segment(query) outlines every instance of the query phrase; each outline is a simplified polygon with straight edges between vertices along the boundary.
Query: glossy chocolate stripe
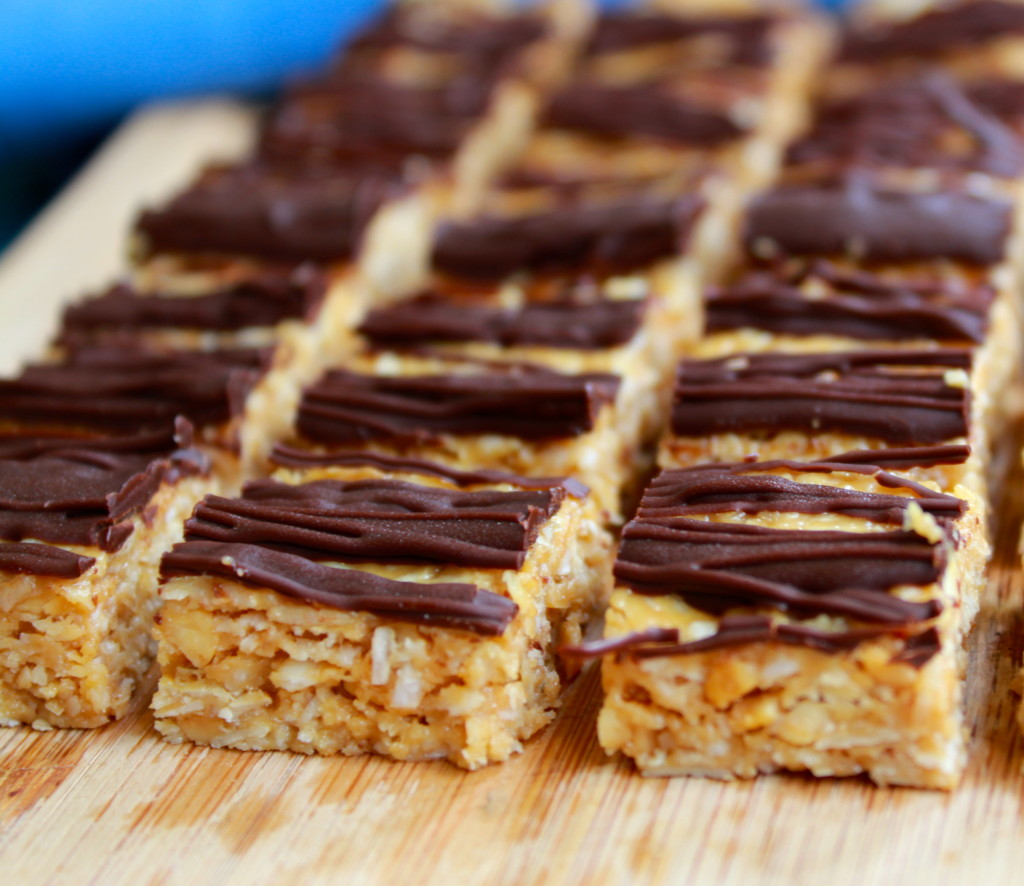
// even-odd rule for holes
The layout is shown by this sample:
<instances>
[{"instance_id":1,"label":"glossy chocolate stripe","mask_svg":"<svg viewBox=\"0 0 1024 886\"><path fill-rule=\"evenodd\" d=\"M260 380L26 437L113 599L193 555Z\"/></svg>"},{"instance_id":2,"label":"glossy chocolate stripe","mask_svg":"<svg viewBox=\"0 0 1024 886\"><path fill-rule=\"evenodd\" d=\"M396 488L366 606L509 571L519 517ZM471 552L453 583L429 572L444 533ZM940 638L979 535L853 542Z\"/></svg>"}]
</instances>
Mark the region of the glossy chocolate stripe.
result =
<instances>
[{"instance_id":1,"label":"glossy chocolate stripe","mask_svg":"<svg viewBox=\"0 0 1024 886\"><path fill-rule=\"evenodd\" d=\"M247 485L242 500L209 496L200 503L186 526L186 539L263 545L297 553L314 560L368 561L394 563L440 563L473 568L520 569L542 525L557 511L564 497L563 490L465 492L436 487L426 487L394 480L368 480L356 481L320 480L293 486L265 480Z\"/></svg>"},{"instance_id":2,"label":"glossy chocolate stripe","mask_svg":"<svg viewBox=\"0 0 1024 886\"><path fill-rule=\"evenodd\" d=\"M486 111L486 92L480 96L482 106L471 114L444 91L419 89L373 80L361 83L352 94L335 90L293 95L277 105L262 129L258 148L260 156L277 164L323 159L355 171L376 168L400 170L411 155L442 159L455 153L477 118Z\"/></svg>"},{"instance_id":3,"label":"glossy chocolate stripe","mask_svg":"<svg viewBox=\"0 0 1024 886\"><path fill-rule=\"evenodd\" d=\"M137 330L182 328L215 331L234 331L250 327L271 326L288 319L303 319L309 317L322 300L326 287L325 277L306 267L301 274L283 275L266 272L200 295L179 295L140 292L128 284L120 284L99 295L71 305L65 311L59 341L66 343L103 330Z\"/></svg>"},{"instance_id":4,"label":"glossy chocolate stripe","mask_svg":"<svg viewBox=\"0 0 1024 886\"><path fill-rule=\"evenodd\" d=\"M589 494L589 488L572 477L530 477L497 470L464 471L424 459L361 451L317 451L278 443L271 452L270 462L283 467L305 469L336 466L351 467L369 467L386 472L409 473L435 477L451 482L458 486L506 484L526 489L547 489L559 487L574 498L583 498Z\"/></svg>"},{"instance_id":5,"label":"glossy chocolate stripe","mask_svg":"<svg viewBox=\"0 0 1024 886\"><path fill-rule=\"evenodd\" d=\"M643 300L603 300L592 302L557 301L530 303L517 310L461 303L458 299L429 294L417 298L370 310L357 331L377 346L388 347L435 342L491 342L505 346L532 345L562 348L597 349L619 346L631 340L638 330L647 302Z\"/></svg>"},{"instance_id":6,"label":"glossy chocolate stripe","mask_svg":"<svg viewBox=\"0 0 1024 886\"><path fill-rule=\"evenodd\" d=\"M256 163L233 167L217 167L206 171L193 185L159 208L143 211L136 228L143 235L146 248L152 252L243 255L284 262L330 262L348 259L358 250L364 228L383 201L397 193L395 182L370 174L355 175L336 170L278 170Z\"/></svg>"},{"instance_id":7,"label":"glossy chocolate stripe","mask_svg":"<svg viewBox=\"0 0 1024 886\"><path fill-rule=\"evenodd\" d=\"M161 573L163 579L181 575L200 574L230 578L255 588L266 588L303 601L319 603L342 610L368 612L398 620L449 628L459 628L490 635L501 634L519 611L516 603L497 594L462 583L423 583L396 581L359 571L323 565L293 554L245 544L227 544L203 541L187 541L176 545L162 558Z\"/></svg>"},{"instance_id":8,"label":"glossy chocolate stripe","mask_svg":"<svg viewBox=\"0 0 1024 886\"><path fill-rule=\"evenodd\" d=\"M376 377L334 369L305 391L299 408L297 430L305 439L328 444L351 444L373 439L427 440L442 434L501 434L528 439L576 437L593 429L601 408L614 400L619 384L618 377L605 374L563 375L552 372L525 372L517 375L510 366L506 373L490 372L484 374Z\"/></svg>"},{"instance_id":9,"label":"glossy chocolate stripe","mask_svg":"<svg viewBox=\"0 0 1024 886\"><path fill-rule=\"evenodd\" d=\"M971 447L966 444L949 444L943 445L912 447L894 447L883 450L853 450L823 459L822 462L834 462L846 464L870 465L893 469L903 469L951 464L963 464L971 454Z\"/></svg>"},{"instance_id":10,"label":"glossy chocolate stripe","mask_svg":"<svg viewBox=\"0 0 1024 886\"><path fill-rule=\"evenodd\" d=\"M938 349L931 351L857 351L828 354L749 354L709 361L682 361L678 370L673 405L672 428L676 434L688 436L760 430L793 430L863 434L895 443L937 444L967 435L970 397L967 389L948 384L946 369L970 367L970 353L960 349Z\"/></svg>"},{"instance_id":11,"label":"glossy chocolate stripe","mask_svg":"<svg viewBox=\"0 0 1024 886\"><path fill-rule=\"evenodd\" d=\"M160 456L151 452L128 452L76 449L37 453L17 459L11 457L0 459L0 538L12 541L35 539L55 544L92 546L108 552L117 551L132 533L131 517L144 511L163 483L172 483L184 476L202 472L208 465L192 450L182 450Z\"/></svg>"},{"instance_id":12,"label":"glossy chocolate stripe","mask_svg":"<svg viewBox=\"0 0 1024 886\"><path fill-rule=\"evenodd\" d=\"M746 217L744 238L748 248L756 254L775 249L786 255L841 255L849 253L868 260L897 262L941 258L959 260L979 265L992 265L1004 259L1012 217L1012 204L1002 199L988 199L957 191L922 193L883 190L862 180L836 184L788 185L766 192L752 201Z\"/></svg>"},{"instance_id":13,"label":"glossy chocolate stripe","mask_svg":"<svg viewBox=\"0 0 1024 886\"><path fill-rule=\"evenodd\" d=\"M179 447L186 448L193 444L193 428L187 420L179 418L174 428L166 428L134 434L111 436L83 433L75 435L59 434L43 434L13 430L0 431L0 459L23 459L60 452L104 452L160 455L170 453Z\"/></svg>"},{"instance_id":14,"label":"glossy chocolate stripe","mask_svg":"<svg viewBox=\"0 0 1024 886\"><path fill-rule=\"evenodd\" d=\"M553 96L541 121L548 127L578 131L602 137L644 137L676 144L712 147L741 137L746 132L726 112L687 101L656 84L609 86L583 81L566 87Z\"/></svg>"},{"instance_id":15,"label":"glossy chocolate stripe","mask_svg":"<svg viewBox=\"0 0 1024 886\"><path fill-rule=\"evenodd\" d=\"M1024 8L1021 4L1004 0L975 0L946 8L930 10L904 21L876 24L846 31L838 56L839 60L855 62L878 62L910 56L926 56L976 47L980 44L1024 31Z\"/></svg>"},{"instance_id":16,"label":"glossy chocolate stripe","mask_svg":"<svg viewBox=\"0 0 1024 886\"><path fill-rule=\"evenodd\" d=\"M962 500L892 475L875 477L879 484L916 492L917 496L871 492L816 483L805 483L767 471L779 468L799 474L830 473L844 470L842 465L798 465L794 463L766 462L767 463L710 465L660 473L650 484L644 494L641 505L645 519L733 512L753 515L768 512L847 515L881 523L902 525L911 502L938 519L951 520L963 515L966 506Z\"/></svg>"},{"instance_id":17,"label":"glossy chocolate stripe","mask_svg":"<svg viewBox=\"0 0 1024 886\"><path fill-rule=\"evenodd\" d=\"M693 224L703 207L703 199L692 195L672 199L633 195L623 198L551 208L527 215L503 217L481 216L468 221L442 223L436 234L431 261L435 270L458 277L483 280L500 280L519 271L559 271L585 269L597 275L630 271L681 253L685 249Z\"/></svg>"},{"instance_id":18,"label":"glossy chocolate stripe","mask_svg":"<svg viewBox=\"0 0 1024 886\"><path fill-rule=\"evenodd\" d=\"M890 83L854 98L825 104L819 111L812 130L787 151L786 165L819 164L834 170L855 167L873 168L884 167L949 170L965 173L978 172L1010 177L1018 176L1024 167L1024 143L1015 129L1020 109L1013 100L1011 89L1022 85L995 81L965 84L942 71L930 71Z\"/></svg>"},{"instance_id":19,"label":"glossy chocolate stripe","mask_svg":"<svg viewBox=\"0 0 1024 886\"><path fill-rule=\"evenodd\" d=\"M216 351L160 352L131 347L88 346L71 350L60 363L30 365L16 379L0 380L0 409L7 420L58 427L79 427L133 434L173 426L177 417L184 415L194 424L201 427L228 421L239 409L243 398L262 373L271 351L262 349L224 349Z\"/></svg>"},{"instance_id":20,"label":"glossy chocolate stripe","mask_svg":"<svg viewBox=\"0 0 1024 886\"><path fill-rule=\"evenodd\" d=\"M404 46L430 52L441 52L482 56L505 55L511 51L522 49L544 36L548 26L543 18L524 14L510 15L489 15L478 13L461 17L424 16L407 8L399 7L388 10L369 25L349 46L349 51L372 49L378 50Z\"/></svg>"},{"instance_id":21,"label":"glossy chocolate stripe","mask_svg":"<svg viewBox=\"0 0 1024 886\"><path fill-rule=\"evenodd\" d=\"M718 332L743 328L755 328L783 334L810 335L831 335L864 339L899 340L919 338L978 343L984 341L989 322L988 312L996 293L989 284L966 287L940 286L915 288L868 274L846 275L833 271L824 263L816 263L815 269L798 282L782 271L760 270L751 272L729 285L709 288L705 301L707 331ZM826 287L825 291L816 290L813 297L797 285L808 278Z\"/></svg>"},{"instance_id":22,"label":"glossy chocolate stripe","mask_svg":"<svg viewBox=\"0 0 1024 886\"><path fill-rule=\"evenodd\" d=\"M589 56L697 39L717 38L727 47L723 63L759 66L768 64L772 58L771 31L781 20L765 14L754 15L686 16L644 11L640 12L606 12L598 18L585 50Z\"/></svg>"},{"instance_id":23,"label":"glossy chocolate stripe","mask_svg":"<svg viewBox=\"0 0 1024 886\"><path fill-rule=\"evenodd\" d=\"M560 655L580 659L596 658L621 652L638 659L646 659L703 653L755 643L775 642L812 648L827 653L836 653L850 650L863 642L889 635L904 639L904 649L893 658L893 662L904 663L920 668L941 650L941 641L935 628L908 634L905 625L865 627L841 631L829 631L796 624L773 622L768 616L751 615L747 616L727 616L721 619L716 633L701 639L679 644L677 629L651 628L608 639L561 647Z\"/></svg>"},{"instance_id":24,"label":"glossy chocolate stripe","mask_svg":"<svg viewBox=\"0 0 1024 886\"><path fill-rule=\"evenodd\" d=\"M735 606L758 605L784 609L800 616L835 615L866 622L912 623L935 617L943 608L938 601L915 603L892 596L888 591L901 584L928 585L938 580L945 565L944 550L912 532L862 532L779 530L753 525L711 523L679 517L647 517L642 508L637 518L625 527L615 570L616 578L636 592L648 595L676 594L698 609L721 615Z\"/></svg>"},{"instance_id":25,"label":"glossy chocolate stripe","mask_svg":"<svg viewBox=\"0 0 1024 886\"><path fill-rule=\"evenodd\" d=\"M0 571L12 573L65 578L78 578L92 567L96 559L48 545L35 543L0 543Z\"/></svg>"}]
</instances>

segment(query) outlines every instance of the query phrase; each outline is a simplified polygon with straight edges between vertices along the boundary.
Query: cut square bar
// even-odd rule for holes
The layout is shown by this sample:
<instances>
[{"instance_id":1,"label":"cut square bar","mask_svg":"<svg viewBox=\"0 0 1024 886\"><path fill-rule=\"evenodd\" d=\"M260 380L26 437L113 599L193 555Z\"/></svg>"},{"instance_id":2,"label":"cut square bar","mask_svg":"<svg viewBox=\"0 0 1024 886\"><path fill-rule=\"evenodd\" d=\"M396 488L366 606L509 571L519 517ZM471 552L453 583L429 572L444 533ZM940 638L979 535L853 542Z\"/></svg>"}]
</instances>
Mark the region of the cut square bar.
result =
<instances>
[{"instance_id":1,"label":"cut square bar","mask_svg":"<svg viewBox=\"0 0 1024 886\"><path fill-rule=\"evenodd\" d=\"M370 310L356 330L368 349L373 347L376 362L400 361L427 348L437 353L497 363L530 363L570 375L612 374L620 379L613 406L626 486L631 486L642 473L647 450L660 432L670 399L673 361L671 350L673 313L649 276L642 273L599 281L575 275L506 280L498 283L438 279L431 289L411 299Z\"/></svg>"},{"instance_id":2,"label":"cut square bar","mask_svg":"<svg viewBox=\"0 0 1024 886\"><path fill-rule=\"evenodd\" d=\"M193 449L177 448L169 436L159 433L132 437L52 437L5 434L0 445L0 725L25 723L41 729L52 727L91 728L123 716L154 659L153 619L157 606L158 565L161 553L181 537L181 526L196 500L211 488L205 456ZM187 443L188 427L179 422L179 439Z\"/></svg>"},{"instance_id":3,"label":"cut square bar","mask_svg":"<svg viewBox=\"0 0 1024 886\"><path fill-rule=\"evenodd\" d=\"M389 455L423 458L460 470L495 469L530 476L569 476L590 488L594 504L608 522L618 519L620 493L633 471L634 454L625 451L615 406L620 379L608 373L564 374L532 363L488 361L425 350L404 354L366 352L351 360L347 368L330 370L304 392L292 436L284 441L322 453L353 449Z\"/></svg>"},{"instance_id":4,"label":"cut square bar","mask_svg":"<svg viewBox=\"0 0 1024 886\"><path fill-rule=\"evenodd\" d=\"M610 583L611 543L585 512L585 493L574 483L456 472L440 465L354 454L350 460L305 462L295 486L271 480L249 485L240 500L208 498L187 525L186 540L164 558L163 606L157 629L163 675L153 703L157 729L168 739L244 749L274 749L326 754L378 753L398 759L445 758L469 770L507 758L553 717L563 680L554 650L564 639L578 640L583 624L603 606Z\"/></svg>"},{"instance_id":5,"label":"cut square bar","mask_svg":"<svg viewBox=\"0 0 1024 886\"><path fill-rule=\"evenodd\" d=\"M958 600L966 569L957 522L966 508L960 500L876 469L843 464L761 463L704 466L660 474L648 489L636 518L625 527L616 568L617 583L606 618L605 640L582 647L586 653L606 655L602 666L605 700L599 719L600 744L609 752L623 751L647 775L701 775L727 779L783 770L808 770L817 776L867 774L878 783L953 788L965 764L960 675L964 622Z\"/></svg>"},{"instance_id":6,"label":"cut square bar","mask_svg":"<svg viewBox=\"0 0 1024 886\"><path fill-rule=\"evenodd\" d=\"M753 353L802 355L800 360L870 349L880 352L902 349L930 354L952 347L970 349L969 393L971 458L967 466L947 476L947 483L970 482L974 493L983 501L987 494L985 482L991 446L1006 425L1008 403L1002 393L1020 377L1021 339L1012 274L1008 267L980 268L963 265L926 263L865 265L845 259L791 258L768 264L751 263L735 274L727 284L709 289L706 300L708 335L690 350L695 358L727 360ZM878 444L859 441L856 448ZM942 487L955 492L954 485Z\"/></svg>"},{"instance_id":7,"label":"cut square bar","mask_svg":"<svg viewBox=\"0 0 1024 886\"><path fill-rule=\"evenodd\" d=\"M205 368L191 384L215 389L219 371L211 366L236 363L241 355L251 355L253 363L227 372L222 379L226 410L216 415L200 415L188 402L164 402L165 412L179 409L199 426L201 440L214 446L224 481L239 483L238 473L250 474L265 461L270 445L288 429L303 386L312 382L324 368L353 347L352 328L364 306L355 291L340 292L336 286L327 298L327 274L309 264L293 268L268 268L258 272L243 267L200 270L146 280L143 284L121 283L96 296L72 303L65 312L50 373L60 373L60 365L79 366L87 354L96 366L105 353L109 360L122 353L133 367L124 374L145 374L150 364L163 366L163 381L138 390L138 396L149 396L154 404L173 400L173 390L182 388L192 363ZM141 427L151 425L156 416L140 416Z\"/></svg>"}]
</instances>

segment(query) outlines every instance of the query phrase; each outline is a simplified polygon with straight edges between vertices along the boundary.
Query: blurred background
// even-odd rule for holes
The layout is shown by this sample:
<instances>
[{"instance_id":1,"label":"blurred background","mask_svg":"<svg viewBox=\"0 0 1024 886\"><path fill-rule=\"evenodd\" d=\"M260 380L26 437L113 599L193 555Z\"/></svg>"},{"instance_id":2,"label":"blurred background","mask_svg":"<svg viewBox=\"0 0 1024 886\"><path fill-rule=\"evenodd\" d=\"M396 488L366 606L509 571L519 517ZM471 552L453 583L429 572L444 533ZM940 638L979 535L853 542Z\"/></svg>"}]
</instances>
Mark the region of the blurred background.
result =
<instances>
[{"instance_id":1,"label":"blurred background","mask_svg":"<svg viewBox=\"0 0 1024 886\"><path fill-rule=\"evenodd\" d=\"M229 92L258 98L270 93L282 79L322 65L331 49L384 4L378 0L23 0L0 0L3 8L0 47L0 250L6 246L134 106L151 99ZM839 0L822 0L829 6L839 6Z\"/></svg>"}]
</instances>

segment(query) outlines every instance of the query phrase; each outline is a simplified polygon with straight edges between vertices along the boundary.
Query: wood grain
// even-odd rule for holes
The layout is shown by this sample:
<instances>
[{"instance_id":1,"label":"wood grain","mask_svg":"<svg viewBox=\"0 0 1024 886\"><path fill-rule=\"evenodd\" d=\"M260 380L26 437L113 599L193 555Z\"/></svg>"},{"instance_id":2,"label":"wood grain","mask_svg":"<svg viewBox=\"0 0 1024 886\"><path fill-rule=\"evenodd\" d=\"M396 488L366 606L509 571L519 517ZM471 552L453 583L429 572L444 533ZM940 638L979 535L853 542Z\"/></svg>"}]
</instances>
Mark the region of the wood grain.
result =
<instances>
[{"instance_id":1,"label":"wood grain","mask_svg":"<svg viewBox=\"0 0 1024 886\"><path fill-rule=\"evenodd\" d=\"M1013 720L1017 700L1008 687L1021 659L1021 572L1016 550L1024 501L1024 475L1012 463L985 605L972 641L969 687L970 765L962 786L952 795L875 787L861 780L821 781L793 775L731 785L698 780L644 780L623 760L606 758L593 735L600 688L593 667L571 688L558 720L514 760L473 774L443 763L401 764L373 758L325 759L171 746L157 739L144 709L102 731L35 733L27 729L0 729L0 884L278 883L557 884L681 883L774 884L1011 883L1024 867L1024 752ZM41 349L62 299L117 272L126 226L136 206L179 184L210 151L235 152L248 136L249 114L235 105L217 104L155 109L136 118L0 263L0 337L4 371Z\"/></svg>"}]
</instances>

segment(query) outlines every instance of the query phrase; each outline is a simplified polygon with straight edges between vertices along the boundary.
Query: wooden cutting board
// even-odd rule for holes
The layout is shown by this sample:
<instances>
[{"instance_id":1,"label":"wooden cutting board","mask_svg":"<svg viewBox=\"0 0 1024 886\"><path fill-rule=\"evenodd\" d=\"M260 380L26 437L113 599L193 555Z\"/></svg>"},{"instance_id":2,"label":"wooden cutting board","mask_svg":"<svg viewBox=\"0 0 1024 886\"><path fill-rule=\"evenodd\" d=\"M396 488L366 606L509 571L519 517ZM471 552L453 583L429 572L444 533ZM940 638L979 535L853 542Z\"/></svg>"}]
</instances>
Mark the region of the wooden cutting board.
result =
<instances>
[{"instance_id":1,"label":"wooden cutting board","mask_svg":"<svg viewBox=\"0 0 1024 886\"><path fill-rule=\"evenodd\" d=\"M0 729L0 884L228 884L340 882L354 884L486 884L767 883L839 886L872 884L1017 883L1024 868L1024 754L1014 721L1017 698L1009 688L1020 661L1022 575L1016 550L1024 502L1024 475L1010 457L1009 502L1001 508L997 550L985 605L973 638L968 686L971 757L965 780L953 795L874 787L865 781L773 776L749 783L643 779L623 760L606 758L594 738L600 686L592 666L571 689L557 720L510 763L469 774L444 763L400 764L373 758L320 758L171 746L157 739L145 709L105 729L88 732ZM229 102L160 106L134 117L0 262L0 372L10 373L27 357L38 355L55 325L60 303L110 280L122 266L129 221L140 206L183 184L204 159L238 153L251 135L251 112Z\"/></svg>"}]
</instances>

